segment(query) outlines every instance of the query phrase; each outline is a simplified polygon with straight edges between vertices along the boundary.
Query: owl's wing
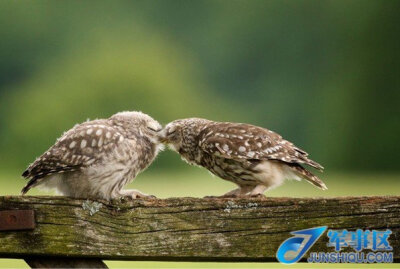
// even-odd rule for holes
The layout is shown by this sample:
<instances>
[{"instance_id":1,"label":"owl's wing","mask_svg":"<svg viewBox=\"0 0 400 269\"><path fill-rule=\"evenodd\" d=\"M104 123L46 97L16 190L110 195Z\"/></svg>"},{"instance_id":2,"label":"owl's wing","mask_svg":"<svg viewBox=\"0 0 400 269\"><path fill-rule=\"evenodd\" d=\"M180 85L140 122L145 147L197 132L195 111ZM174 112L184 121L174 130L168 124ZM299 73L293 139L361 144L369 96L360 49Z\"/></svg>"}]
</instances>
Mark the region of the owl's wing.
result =
<instances>
[{"instance_id":1,"label":"owl's wing","mask_svg":"<svg viewBox=\"0 0 400 269\"><path fill-rule=\"evenodd\" d=\"M124 140L124 138L121 133L111 126L105 121L98 120L91 122L86 122L76 126L65 133L62 137L57 140L55 144L33 162L24 172L22 176L30 180L21 192L24 194L32 187L38 183L40 179L53 174L76 171L84 167L87 167L107 156L108 154L116 145Z\"/></svg>"},{"instance_id":2,"label":"owl's wing","mask_svg":"<svg viewBox=\"0 0 400 269\"><path fill-rule=\"evenodd\" d=\"M324 169L321 165L309 159L307 153L301 149L296 147L290 142L284 139L278 134L272 131L259 127L247 124L223 123L218 123L205 128L199 135L199 146L206 152L231 159L236 159L275 160L295 164L306 164L320 170Z\"/></svg>"}]
</instances>

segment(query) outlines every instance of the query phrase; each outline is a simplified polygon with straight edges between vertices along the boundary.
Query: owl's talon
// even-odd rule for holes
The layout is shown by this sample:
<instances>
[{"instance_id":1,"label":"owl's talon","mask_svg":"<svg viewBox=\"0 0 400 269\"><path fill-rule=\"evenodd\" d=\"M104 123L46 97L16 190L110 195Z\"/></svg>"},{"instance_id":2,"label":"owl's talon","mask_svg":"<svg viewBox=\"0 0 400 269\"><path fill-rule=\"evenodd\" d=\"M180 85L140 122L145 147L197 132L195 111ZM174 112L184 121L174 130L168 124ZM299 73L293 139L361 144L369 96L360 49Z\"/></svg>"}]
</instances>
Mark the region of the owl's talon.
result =
<instances>
[{"instance_id":1,"label":"owl's talon","mask_svg":"<svg viewBox=\"0 0 400 269\"><path fill-rule=\"evenodd\" d=\"M254 198L265 199L266 197L264 194L260 193L258 194L253 194L248 197Z\"/></svg>"},{"instance_id":2,"label":"owl's talon","mask_svg":"<svg viewBox=\"0 0 400 269\"><path fill-rule=\"evenodd\" d=\"M238 189L235 189L224 194L220 196L216 196L219 198L238 198L240 196L241 192L241 188L236 188Z\"/></svg>"},{"instance_id":3,"label":"owl's talon","mask_svg":"<svg viewBox=\"0 0 400 269\"><path fill-rule=\"evenodd\" d=\"M122 198L135 199L155 199L157 198L153 195L149 195L141 192L137 190L123 190L119 193L122 195Z\"/></svg>"},{"instance_id":4,"label":"owl's talon","mask_svg":"<svg viewBox=\"0 0 400 269\"><path fill-rule=\"evenodd\" d=\"M137 194L135 199L145 199L152 200L157 199L157 197L153 195L151 195L140 193L142 194Z\"/></svg>"},{"instance_id":5,"label":"owl's talon","mask_svg":"<svg viewBox=\"0 0 400 269\"><path fill-rule=\"evenodd\" d=\"M241 196L238 194L231 194L227 193L229 194L225 194L223 195L217 197L219 198L238 198Z\"/></svg>"},{"instance_id":6,"label":"owl's talon","mask_svg":"<svg viewBox=\"0 0 400 269\"><path fill-rule=\"evenodd\" d=\"M143 199L147 199L151 200L158 199L155 195L149 195L141 197Z\"/></svg>"}]
</instances>

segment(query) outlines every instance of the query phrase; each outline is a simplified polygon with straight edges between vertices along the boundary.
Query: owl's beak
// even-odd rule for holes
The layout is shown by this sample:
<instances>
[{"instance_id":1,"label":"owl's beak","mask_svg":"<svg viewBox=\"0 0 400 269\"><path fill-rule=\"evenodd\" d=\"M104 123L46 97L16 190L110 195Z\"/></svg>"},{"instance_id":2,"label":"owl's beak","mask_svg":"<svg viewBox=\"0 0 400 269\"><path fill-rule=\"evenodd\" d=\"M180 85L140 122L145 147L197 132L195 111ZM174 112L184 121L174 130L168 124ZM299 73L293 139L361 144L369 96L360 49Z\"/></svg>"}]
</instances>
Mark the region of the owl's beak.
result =
<instances>
[{"instance_id":1,"label":"owl's beak","mask_svg":"<svg viewBox=\"0 0 400 269\"><path fill-rule=\"evenodd\" d=\"M167 138L163 137L159 137L159 142L164 143L168 142L167 141Z\"/></svg>"},{"instance_id":2,"label":"owl's beak","mask_svg":"<svg viewBox=\"0 0 400 269\"><path fill-rule=\"evenodd\" d=\"M159 142L163 143L167 143L168 139L167 138L166 131L163 129L159 131L158 134L158 138Z\"/></svg>"}]
</instances>

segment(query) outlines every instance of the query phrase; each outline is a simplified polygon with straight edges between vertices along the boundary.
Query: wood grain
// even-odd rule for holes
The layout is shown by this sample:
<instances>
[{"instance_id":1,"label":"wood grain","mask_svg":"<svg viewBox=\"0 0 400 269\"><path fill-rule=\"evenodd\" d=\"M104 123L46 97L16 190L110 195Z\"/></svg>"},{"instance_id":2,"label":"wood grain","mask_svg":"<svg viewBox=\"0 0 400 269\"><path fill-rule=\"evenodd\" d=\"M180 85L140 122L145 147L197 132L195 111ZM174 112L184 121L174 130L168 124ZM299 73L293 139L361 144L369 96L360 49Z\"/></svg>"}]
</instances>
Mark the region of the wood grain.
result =
<instances>
[{"instance_id":1,"label":"wood grain","mask_svg":"<svg viewBox=\"0 0 400 269\"><path fill-rule=\"evenodd\" d=\"M394 251L394 257L397 262L400 257L400 196L384 197L304 198L228 199L175 198L162 200L146 200L102 202L98 212L88 209L88 203L84 200L75 200L63 197L17 197L0 197L0 210L35 209L37 226L34 231L0 232L0 258L23 258L28 256L97 258L102 259L125 260L226 261L276 261L275 255L280 244L291 236L289 232L319 226L327 226L331 229L347 229L351 230L362 229L391 229L393 233L389 239ZM327 247L327 236L323 236L311 249L317 251L333 251L333 247Z\"/></svg>"}]
</instances>

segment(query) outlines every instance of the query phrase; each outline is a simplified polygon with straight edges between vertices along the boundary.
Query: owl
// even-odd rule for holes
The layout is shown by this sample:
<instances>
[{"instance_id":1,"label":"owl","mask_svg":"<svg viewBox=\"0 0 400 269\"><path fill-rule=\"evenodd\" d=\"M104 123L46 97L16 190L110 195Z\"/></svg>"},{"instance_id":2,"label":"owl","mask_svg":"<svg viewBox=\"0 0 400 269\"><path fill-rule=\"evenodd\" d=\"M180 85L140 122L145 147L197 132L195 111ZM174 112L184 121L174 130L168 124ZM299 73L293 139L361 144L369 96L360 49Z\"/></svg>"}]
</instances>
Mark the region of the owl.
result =
<instances>
[{"instance_id":1,"label":"owl","mask_svg":"<svg viewBox=\"0 0 400 269\"><path fill-rule=\"evenodd\" d=\"M168 124L162 132L162 141L172 149L180 154L182 158L190 164L198 165L207 169L213 174L221 178L235 183L238 188L220 197L253 197L262 196L266 190L279 186L287 179L299 180L304 179L323 190L327 189L326 185L316 176L302 166L307 165L322 171L324 167L308 158L308 154L304 151L274 132L254 125L240 123L218 122L197 118L189 118L174 121Z\"/></svg>"},{"instance_id":2,"label":"owl","mask_svg":"<svg viewBox=\"0 0 400 269\"><path fill-rule=\"evenodd\" d=\"M33 162L21 176L30 180L22 190L22 195L37 186L46 189L55 189L59 194L76 198L87 198L108 200L123 196L134 198L142 198L150 196L137 190L121 190L125 185L133 180L138 174L149 166L163 147L159 140L159 131L163 128L160 124L148 115L140 112L120 112L107 119L100 119L86 122L76 125L60 137L55 144Z\"/></svg>"}]
</instances>

